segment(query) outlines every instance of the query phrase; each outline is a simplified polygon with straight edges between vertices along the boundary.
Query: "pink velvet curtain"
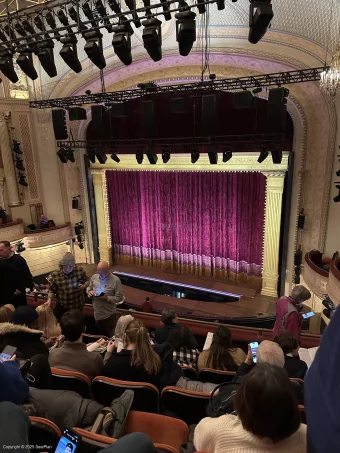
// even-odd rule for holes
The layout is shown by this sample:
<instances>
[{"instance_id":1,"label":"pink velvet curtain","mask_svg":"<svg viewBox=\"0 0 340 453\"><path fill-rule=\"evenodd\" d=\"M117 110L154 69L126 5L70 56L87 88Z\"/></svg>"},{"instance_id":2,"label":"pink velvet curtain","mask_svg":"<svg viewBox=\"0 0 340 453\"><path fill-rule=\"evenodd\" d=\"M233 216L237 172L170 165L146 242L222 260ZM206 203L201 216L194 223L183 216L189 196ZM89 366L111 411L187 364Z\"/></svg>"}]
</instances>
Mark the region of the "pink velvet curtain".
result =
<instances>
[{"instance_id":1,"label":"pink velvet curtain","mask_svg":"<svg viewBox=\"0 0 340 453\"><path fill-rule=\"evenodd\" d=\"M112 237L116 262L130 264L147 265L164 269L168 268L191 274L221 277L236 281L250 282L260 286L261 282L264 217L265 187L265 176L260 173L180 171L106 171L110 211Z\"/></svg>"}]
</instances>

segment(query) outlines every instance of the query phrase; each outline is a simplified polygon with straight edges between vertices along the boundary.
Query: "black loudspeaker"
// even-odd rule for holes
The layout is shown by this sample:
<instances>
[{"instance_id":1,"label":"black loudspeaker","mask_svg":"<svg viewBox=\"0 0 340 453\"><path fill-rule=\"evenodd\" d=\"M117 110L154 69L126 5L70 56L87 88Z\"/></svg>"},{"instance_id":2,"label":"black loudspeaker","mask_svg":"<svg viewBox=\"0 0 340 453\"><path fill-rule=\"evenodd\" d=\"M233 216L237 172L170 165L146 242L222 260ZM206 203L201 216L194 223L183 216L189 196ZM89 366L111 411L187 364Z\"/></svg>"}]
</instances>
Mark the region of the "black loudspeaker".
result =
<instances>
[{"instance_id":1,"label":"black loudspeaker","mask_svg":"<svg viewBox=\"0 0 340 453\"><path fill-rule=\"evenodd\" d=\"M297 225L298 229L303 230L304 228L305 219L305 215L302 213L301 213L298 218L298 223Z\"/></svg>"},{"instance_id":2,"label":"black loudspeaker","mask_svg":"<svg viewBox=\"0 0 340 453\"><path fill-rule=\"evenodd\" d=\"M82 120L86 120L87 116L86 111L84 108L78 107L73 107L69 108L69 120L72 121Z\"/></svg>"},{"instance_id":3,"label":"black loudspeaker","mask_svg":"<svg viewBox=\"0 0 340 453\"><path fill-rule=\"evenodd\" d=\"M102 137L102 133L104 128L104 118L105 110L103 106L101 105L93 105L92 107L91 105L92 124L92 128L93 136L95 139L99 139Z\"/></svg>"},{"instance_id":4,"label":"black loudspeaker","mask_svg":"<svg viewBox=\"0 0 340 453\"><path fill-rule=\"evenodd\" d=\"M154 126L155 114L155 108L154 101L152 100L144 100L146 101L142 101L142 126L143 136L146 137L150 137L154 135L154 131L155 125Z\"/></svg>"},{"instance_id":5,"label":"black loudspeaker","mask_svg":"<svg viewBox=\"0 0 340 453\"><path fill-rule=\"evenodd\" d=\"M302 262L302 249L301 251L300 249L296 251L294 257L294 265L297 266L301 266Z\"/></svg>"},{"instance_id":6,"label":"black loudspeaker","mask_svg":"<svg viewBox=\"0 0 340 453\"><path fill-rule=\"evenodd\" d=\"M187 113L187 106L186 99L182 97L177 97L175 98L171 98L170 105L170 109L171 113L176 114L180 114Z\"/></svg>"},{"instance_id":7,"label":"black loudspeaker","mask_svg":"<svg viewBox=\"0 0 340 453\"><path fill-rule=\"evenodd\" d=\"M58 140L65 140L69 137L68 136L66 121L66 111L63 109L53 109L52 112L52 119L54 131L55 139Z\"/></svg>"},{"instance_id":8,"label":"black loudspeaker","mask_svg":"<svg viewBox=\"0 0 340 453\"><path fill-rule=\"evenodd\" d=\"M233 98L233 105L235 109L247 109L252 107L253 105L253 96L251 92L245 90L243 91L234 93Z\"/></svg>"},{"instance_id":9,"label":"black loudspeaker","mask_svg":"<svg viewBox=\"0 0 340 453\"><path fill-rule=\"evenodd\" d=\"M211 94L213 95L208 95L202 96L202 123L203 133L210 135L214 135L215 126L216 104L216 98L215 94Z\"/></svg>"},{"instance_id":10,"label":"black loudspeaker","mask_svg":"<svg viewBox=\"0 0 340 453\"><path fill-rule=\"evenodd\" d=\"M286 127L286 113L287 97L290 91L285 88L277 88L269 90L267 116L268 132L273 133L281 133L285 131Z\"/></svg>"},{"instance_id":11,"label":"black loudspeaker","mask_svg":"<svg viewBox=\"0 0 340 453\"><path fill-rule=\"evenodd\" d=\"M111 104L111 113L113 117L119 117L123 118L124 117L128 117L128 107L126 103L113 103L115 104Z\"/></svg>"},{"instance_id":12,"label":"black loudspeaker","mask_svg":"<svg viewBox=\"0 0 340 453\"><path fill-rule=\"evenodd\" d=\"M72 209L77 210L79 209L79 202L78 198L73 198L72 201Z\"/></svg>"}]
</instances>

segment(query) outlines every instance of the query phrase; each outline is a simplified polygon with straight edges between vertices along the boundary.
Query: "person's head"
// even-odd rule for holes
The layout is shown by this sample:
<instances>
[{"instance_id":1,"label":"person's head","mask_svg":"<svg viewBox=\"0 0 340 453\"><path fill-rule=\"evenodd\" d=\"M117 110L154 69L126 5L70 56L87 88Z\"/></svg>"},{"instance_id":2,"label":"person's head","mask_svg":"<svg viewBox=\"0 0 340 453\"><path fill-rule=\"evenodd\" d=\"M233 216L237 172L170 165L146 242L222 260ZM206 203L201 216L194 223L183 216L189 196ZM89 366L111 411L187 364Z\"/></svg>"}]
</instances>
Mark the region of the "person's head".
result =
<instances>
[{"instance_id":1,"label":"person's head","mask_svg":"<svg viewBox=\"0 0 340 453\"><path fill-rule=\"evenodd\" d=\"M6 241L0 241L0 258L5 259L9 258L13 251L12 250L10 242Z\"/></svg>"},{"instance_id":2,"label":"person's head","mask_svg":"<svg viewBox=\"0 0 340 453\"><path fill-rule=\"evenodd\" d=\"M290 298L292 299L294 305L299 305L306 301L306 300L310 299L311 295L310 291L302 285L298 285L293 288Z\"/></svg>"},{"instance_id":3,"label":"person's head","mask_svg":"<svg viewBox=\"0 0 340 453\"><path fill-rule=\"evenodd\" d=\"M299 343L295 336L291 333L287 331L285 331L280 334L274 338L274 342L278 344L281 348L282 349L284 354L292 353L295 357L296 356L298 355L299 347Z\"/></svg>"},{"instance_id":4,"label":"person's head","mask_svg":"<svg viewBox=\"0 0 340 453\"><path fill-rule=\"evenodd\" d=\"M120 317L117 322L115 329L115 338L118 339L123 339L127 325L132 321L134 320L134 317L128 314L126 315L120 316Z\"/></svg>"},{"instance_id":5,"label":"person's head","mask_svg":"<svg viewBox=\"0 0 340 453\"><path fill-rule=\"evenodd\" d=\"M12 322L12 310L7 306L5 305L0 307L0 323L7 322Z\"/></svg>"},{"instance_id":6,"label":"person's head","mask_svg":"<svg viewBox=\"0 0 340 453\"><path fill-rule=\"evenodd\" d=\"M232 347L232 340L231 333L228 327L224 326L219 326L214 333L212 342L209 351L207 362L207 366L214 369L221 370L236 371L237 367L229 351Z\"/></svg>"},{"instance_id":7,"label":"person's head","mask_svg":"<svg viewBox=\"0 0 340 453\"><path fill-rule=\"evenodd\" d=\"M67 341L74 342L82 340L82 334L84 333L86 324L85 323L85 317L81 311L75 309L67 312L63 315L60 321L60 325L62 333Z\"/></svg>"},{"instance_id":8,"label":"person's head","mask_svg":"<svg viewBox=\"0 0 340 453\"><path fill-rule=\"evenodd\" d=\"M265 340L260 343L256 353L257 364L262 364L264 363L277 366L283 368L285 361L284 354L282 350L278 344L272 341Z\"/></svg>"},{"instance_id":9,"label":"person's head","mask_svg":"<svg viewBox=\"0 0 340 453\"><path fill-rule=\"evenodd\" d=\"M73 445L70 443L68 443L65 448L65 453L72 453L73 451Z\"/></svg>"},{"instance_id":10,"label":"person's head","mask_svg":"<svg viewBox=\"0 0 340 453\"><path fill-rule=\"evenodd\" d=\"M151 345L147 331L144 324L135 319L127 325L123 339L123 344L125 349L132 349L132 357L131 364L137 367L142 367L150 374L155 375L159 373L161 368L161 362L160 357L156 354Z\"/></svg>"},{"instance_id":11,"label":"person's head","mask_svg":"<svg viewBox=\"0 0 340 453\"><path fill-rule=\"evenodd\" d=\"M179 351L181 349L179 348L191 349L190 346L190 329L185 326L180 325L176 325L176 327L170 331L170 333L167 339L167 342L170 343L175 351Z\"/></svg>"},{"instance_id":12,"label":"person's head","mask_svg":"<svg viewBox=\"0 0 340 453\"><path fill-rule=\"evenodd\" d=\"M35 309L29 306L25 305L17 307L14 312L12 314L12 323L14 324L21 325L25 325L30 328L35 329L37 328L37 320L39 315Z\"/></svg>"},{"instance_id":13,"label":"person's head","mask_svg":"<svg viewBox=\"0 0 340 453\"><path fill-rule=\"evenodd\" d=\"M58 325L52 309L44 304L37 307L36 310L38 312L39 316L37 323L38 325L38 329L43 331L46 338L51 338L60 335L60 328Z\"/></svg>"},{"instance_id":14,"label":"person's head","mask_svg":"<svg viewBox=\"0 0 340 453\"><path fill-rule=\"evenodd\" d=\"M69 252L67 252L63 257L60 262L60 266L64 273L66 274L70 274L73 270L75 266L75 259L73 255Z\"/></svg>"},{"instance_id":15,"label":"person's head","mask_svg":"<svg viewBox=\"0 0 340 453\"><path fill-rule=\"evenodd\" d=\"M98 275L102 278L104 278L108 276L110 272L109 268L109 264L105 261L100 261L97 266L97 271Z\"/></svg>"},{"instance_id":16,"label":"person's head","mask_svg":"<svg viewBox=\"0 0 340 453\"><path fill-rule=\"evenodd\" d=\"M161 320L165 325L169 325L172 323L178 323L178 316L176 312L173 308L165 308L162 313Z\"/></svg>"},{"instance_id":17,"label":"person's head","mask_svg":"<svg viewBox=\"0 0 340 453\"><path fill-rule=\"evenodd\" d=\"M245 430L260 438L270 438L272 442L276 443L289 437L297 431L300 425L300 415L296 396L287 374L283 368L267 364L260 364L253 368L245 377L235 397L235 408Z\"/></svg>"}]
</instances>

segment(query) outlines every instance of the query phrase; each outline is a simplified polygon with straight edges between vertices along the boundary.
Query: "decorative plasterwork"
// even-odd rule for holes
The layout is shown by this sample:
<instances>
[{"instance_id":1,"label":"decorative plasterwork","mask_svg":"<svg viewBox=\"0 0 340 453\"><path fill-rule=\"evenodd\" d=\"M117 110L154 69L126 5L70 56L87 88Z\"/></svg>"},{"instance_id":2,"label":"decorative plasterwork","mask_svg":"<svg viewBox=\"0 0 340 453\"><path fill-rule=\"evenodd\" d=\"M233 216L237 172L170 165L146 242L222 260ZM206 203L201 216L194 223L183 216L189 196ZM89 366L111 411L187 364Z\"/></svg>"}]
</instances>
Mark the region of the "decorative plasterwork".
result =
<instances>
[{"instance_id":1,"label":"decorative plasterwork","mask_svg":"<svg viewBox=\"0 0 340 453\"><path fill-rule=\"evenodd\" d=\"M63 227L60 227L56 229L41 231L27 235L25 241L25 245L30 248L33 248L45 246L61 243L70 240L72 236L72 233L70 224L68 224Z\"/></svg>"},{"instance_id":2,"label":"decorative plasterwork","mask_svg":"<svg viewBox=\"0 0 340 453\"><path fill-rule=\"evenodd\" d=\"M24 231L24 227L22 219L21 221L18 221L14 224L8 225L10 226L4 226L0 228L0 236L2 241L10 241L8 242L15 241L21 239L25 236Z\"/></svg>"},{"instance_id":3,"label":"decorative plasterwork","mask_svg":"<svg viewBox=\"0 0 340 453\"><path fill-rule=\"evenodd\" d=\"M327 286L329 278L321 275L315 271L307 264L304 259L303 270L303 278L306 283L311 291L317 296L322 299L327 293Z\"/></svg>"},{"instance_id":4,"label":"decorative plasterwork","mask_svg":"<svg viewBox=\"0 0 340 453\"><path fill-rule=\"evenodd\" d=\"M329 277L327 288L327 292L334 304L339 305L340 305L340 281L334 276L332 272L330 272Z\"/></svg>"}]
</instances>

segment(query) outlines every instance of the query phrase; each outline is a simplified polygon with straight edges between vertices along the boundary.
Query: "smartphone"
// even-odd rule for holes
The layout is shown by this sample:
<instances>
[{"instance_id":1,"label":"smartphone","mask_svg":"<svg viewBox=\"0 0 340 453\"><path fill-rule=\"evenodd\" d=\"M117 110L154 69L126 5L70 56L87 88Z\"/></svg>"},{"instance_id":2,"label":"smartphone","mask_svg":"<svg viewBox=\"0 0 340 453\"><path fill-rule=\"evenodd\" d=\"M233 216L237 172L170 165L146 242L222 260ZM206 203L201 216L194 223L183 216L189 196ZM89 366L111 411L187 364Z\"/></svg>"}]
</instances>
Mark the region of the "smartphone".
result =
<instances>
[{"instance_id":1,"label":"smartphone","mask_svg":"<svg viewBox=\"0 0 340 453\"><path fill-rule=\"evenodd\" d=\"M102 293L96 295L96 297L100 297L104 296L104 292L100 292Z\"/></svg>"},{"instance_id":2,"label":"smartphone","mask_svg":"<svg viewBox=\"0 0 340 453\"><path fill-rule=\"evenodd\" d=\"M77 433L70 429L65 429L62 435L56 448L55 453L75 453L77 449L80 442L81 436L77 434Z\"/></svg>"},{"instance_id":3,"label":"smartphone","mask_svg":"<svg viewBox=\"0 0 340 453\"><path fill-rule=\"evenodd\" d=\"M309 313L302 314L302 317L305 319L307 319L315 315L315 313L313 312L307 312Z\"/></svg>"},{"instance_id":4,"label":"smartphone","mask_svg":"<svg viewBox=\"0 0 340 453\"><path fill-rule=\"evenodd\" d=\"M251 349L253 360L253 361L255 364L257 360L256 357L256 353L259 345L258 342L253 342L249 344L249 345Z\"/></svg>"},{"instance_id":5,"label":"smartphone","mask_svg":"<svg viewBox=\"0 0 340 453\"><path fill-rule=\"evenodd\" d=\"M16 353L17 349L16 347L11 346L7 345L3 350L0 355L0 360L2 361L3 359L8 360L10 360L15 353Z\"/></svg>"}]
</instances>

